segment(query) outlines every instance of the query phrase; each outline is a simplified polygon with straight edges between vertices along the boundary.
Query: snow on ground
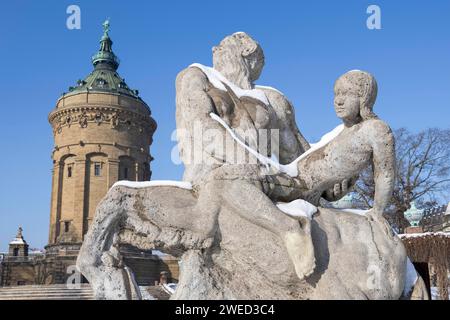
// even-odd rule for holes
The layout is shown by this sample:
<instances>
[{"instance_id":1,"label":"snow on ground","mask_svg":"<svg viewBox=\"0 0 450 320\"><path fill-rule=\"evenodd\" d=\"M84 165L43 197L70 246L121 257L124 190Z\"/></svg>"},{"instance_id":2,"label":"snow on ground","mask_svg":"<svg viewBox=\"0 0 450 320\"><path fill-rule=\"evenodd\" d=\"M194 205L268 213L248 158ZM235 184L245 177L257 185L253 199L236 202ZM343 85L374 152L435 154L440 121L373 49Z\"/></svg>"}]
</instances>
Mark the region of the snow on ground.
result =
<instances>
[{"instance_id":1,"label":"snow on ground","mask_svg":"<svg viewBox=\"0 0 450 320\"><path fill-rule=\"evenodd\" d=\"M188 67L196 67L202 70L208 78L209 82L216 88L220 90L227 91L226 86L225 88L224 83L231 88L234 93L239 97L247 96L258 100L262 102L267 105L269 105L269 101L263 91L258 89L252 89L248 90L242 89L237 86L224 77L221 73L213 68L209 67L203 65L198 63L194 63Z\"/></svg>"},{"instance_id":2,"label":"snow on ground","mask_svg":"<svg viewBox=\"0 0 450 320\"><path fill-rule=\"evenodd\" d=\"M143 188L157 186L172 186L190 190L192 189L192 185L190 182L184 181L161 180L145 181L132 181L120 180L122 181L117 181L112 187L112 188L116 186L122 186L134 188Z\"/></svg>"},{"instance_id":3,"label":"snow on ground","mask_svg":"<svg viewBox=\"0 0 450 320\"><path fill-rule=\"evenodd\" d=\"M276 204L279 209L285 213L293 217L305 217L309 219L312 219L313 215L317 212L317 207L304 200L300 199L287 203L284 203L280 202Z\"/></svg>"},{"instance_id":4,"label":"snow on ground","mask_svg":"<svg viewBox=\"0 0 450 320\"><path fill-rule=\"evenodd\" d=\"M431 290L431 300L440 300L439 289L436 287L432 287L430 288ZM450 286L449 288L449 301L450 299Z\"/></svg>"}]
</instances>

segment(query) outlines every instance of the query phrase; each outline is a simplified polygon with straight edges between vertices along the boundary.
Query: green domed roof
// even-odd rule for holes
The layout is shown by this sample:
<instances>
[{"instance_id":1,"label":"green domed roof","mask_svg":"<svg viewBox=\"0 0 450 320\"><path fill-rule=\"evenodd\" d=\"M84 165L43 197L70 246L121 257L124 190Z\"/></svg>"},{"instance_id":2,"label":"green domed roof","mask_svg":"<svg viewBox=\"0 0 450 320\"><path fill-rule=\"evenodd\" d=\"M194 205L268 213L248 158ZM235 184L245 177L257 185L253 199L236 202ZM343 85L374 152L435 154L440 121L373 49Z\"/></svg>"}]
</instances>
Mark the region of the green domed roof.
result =
<instances>
[{"instance_id":1,"label":"green domed roof","mask_svg":"<svg viewBox=\"0 0 450 320\"><path fill-rule=\"evenodd\" d=\"M76 86L69 87L69 92L64 95L69 95L89 91L95 91L115 93L128 95L138 99L140 99L138 90L134 90L128 87L125 81L116 71L119 66L120 62L119 60L112 50L112 45L113 43L109 36L109 22L107 19L103 24L104 32L100 42L100 49L92 58L92 63L95 69L83 80L78 80Z\"/></svg>"}]
</instances>

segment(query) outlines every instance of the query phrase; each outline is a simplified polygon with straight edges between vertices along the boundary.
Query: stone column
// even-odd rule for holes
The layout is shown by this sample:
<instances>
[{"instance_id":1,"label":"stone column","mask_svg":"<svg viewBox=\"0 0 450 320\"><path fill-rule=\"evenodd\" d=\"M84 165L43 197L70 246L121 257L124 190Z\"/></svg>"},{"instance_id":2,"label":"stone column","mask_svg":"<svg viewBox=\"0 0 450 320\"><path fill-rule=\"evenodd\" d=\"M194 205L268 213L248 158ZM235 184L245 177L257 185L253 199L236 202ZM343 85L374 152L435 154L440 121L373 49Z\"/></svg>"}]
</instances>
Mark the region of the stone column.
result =
<instances>
[{"instance_id":1,"label":"stone column","mask_svg":"<svg viewBox=\"0 0 450 320\"><path fill-rule=\"evenodd\" d=\"M139 172L140 166L138 162L137 161L136 159L135 162L135 181L140 181L139 176Z\"/></svg>"},{"instance_id":2,"label":"stone column","mask_svg":"<svg viewBox=\"0 0 450 320\"><path fill-rule=\"evenodd\" d=\"M86 195L89 191L88 187L86 191L86 177L87 173L86 166L87 161L84 155L82 157L78 157L75 161L74 176L75 181L74 194L73 225L70 227L72 228L71 233L76 237L76 242L82 242L83 238L84 223L84 219L86 215L85 211Z\"/></svg>"},{"instance_id":3,"label":"stone column","mask_svg":"<svg viewBox=\"0 0 450 320\"><path fill-rule=\"evenodd\" d=\"M108 158L107 173L107 183L108 189L110 189L114 183L118 181L119 177L119 165L120 161L119 160L114 158L110 158L109 160Z\"/></svg>"}]
</instances>

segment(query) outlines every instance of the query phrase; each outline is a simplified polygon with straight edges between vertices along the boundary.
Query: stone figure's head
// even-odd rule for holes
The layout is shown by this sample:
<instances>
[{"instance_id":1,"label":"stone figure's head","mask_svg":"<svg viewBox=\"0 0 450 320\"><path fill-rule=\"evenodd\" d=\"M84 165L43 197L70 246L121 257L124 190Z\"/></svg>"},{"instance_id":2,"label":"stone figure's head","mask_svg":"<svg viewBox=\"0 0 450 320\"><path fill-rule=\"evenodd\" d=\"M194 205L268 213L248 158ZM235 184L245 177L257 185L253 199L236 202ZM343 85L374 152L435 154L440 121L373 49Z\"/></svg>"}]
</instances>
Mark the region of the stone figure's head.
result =
<instances>
[{"instance_id":1,"label":"stone figure's head","mask_svg":"<svg viewBox=\"0 0 450 320\"><path fill-rule=\"evenodd\" d=\"M334 99L334 105L337 116L346 122L356 123L377 117L372 111L377 95L377 83L374 77L367 72L356 70L347 72L343 75L335 82L334 89L335 98Z\"/></svg>"},{"instance_id":2,"label":"stone figure's head","mask_svg":"<svg viewBox=\"0 0 450 320\"><path fill-rule=\"evenodd\" d=\"M237 32L223 39L218 46L213 47L213 62L214 68L220 72L225 76L231 76L232 80L236 80L236 78L243 77L247 78L251 83L259 78L264 65L264 54L262 49L257 42L244 32Z\"/></svg>"}]
</instances>

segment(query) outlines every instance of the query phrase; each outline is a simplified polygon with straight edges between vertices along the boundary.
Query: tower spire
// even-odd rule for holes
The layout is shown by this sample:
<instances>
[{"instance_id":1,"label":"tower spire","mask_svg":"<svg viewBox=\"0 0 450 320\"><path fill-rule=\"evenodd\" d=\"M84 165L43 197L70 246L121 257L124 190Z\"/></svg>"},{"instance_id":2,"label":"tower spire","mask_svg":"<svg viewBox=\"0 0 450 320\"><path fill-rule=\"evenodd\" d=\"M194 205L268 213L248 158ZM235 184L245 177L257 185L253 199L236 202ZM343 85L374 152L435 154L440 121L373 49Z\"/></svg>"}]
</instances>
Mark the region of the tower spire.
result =
<instances>
[{"instance_id":1,"label":"tower spire","mask_svg":"<svg viewBox=\"0 0 450 320\"><path fill-rule=\"evenodd\" d=\"M103 35L100 41L100 48L98 52L92 57L92 62L95 68L107 68L117 70L119 64L119 60L112 50L112 45L113 43L109 36L110 26L110 22L108 18L102 25L103 27Z\"/></svg>"}]
</instances>

